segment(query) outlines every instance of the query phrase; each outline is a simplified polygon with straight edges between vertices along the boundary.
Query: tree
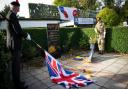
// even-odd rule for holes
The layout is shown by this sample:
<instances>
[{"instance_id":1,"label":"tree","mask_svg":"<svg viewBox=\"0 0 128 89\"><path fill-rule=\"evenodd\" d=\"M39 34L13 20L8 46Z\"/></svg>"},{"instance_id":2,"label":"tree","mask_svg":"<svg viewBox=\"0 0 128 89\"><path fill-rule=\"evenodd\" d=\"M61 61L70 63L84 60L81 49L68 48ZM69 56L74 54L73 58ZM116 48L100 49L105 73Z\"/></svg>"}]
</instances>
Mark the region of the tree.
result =
<instances>
[{"instance_id":1,"label":"tree","mask_svg":"<svg viewBox=\"0 0 128 89\"><path fill-rule=\"evenodd\" d=\"M94 9L92 10L96 9L96 5L94 4L96 4L96 0L79 0L80 9L81 8L86 10L87 9Z\"/></svg>"},{"instance_id":2,"label":"tree","mask_svg":"<svg viewBox=\"0 0 128 89\"><path fill-rule=\"evenodd\" d=\"M72 7L72 5L75 5L76 2L74 0L72 3L72 0L54 0L54 4L57 6L61 6ZM74 4L74 2L75 2L75 3ZM75 7L76 6L74 6L74 7Z\"/></svg>"},{"instance_id":3,"label":"tree","mask_svg":"<svg viewBox=\"0 0 128 89\"><path fill-rule=\"evenodd\" d=\"M115 6L114 4L113 8L119 16L122 22L124 19L125 18L128 16L128 0L115 0Z\"/></svg>"},{"instance_id":4,"label":"tree","mask_svg":"<svg viewBox=\"0 0 128 89\"><path fill-rule=\"evenodd\" d=\"M108 26L115 26L119 24L120 23L120 19L118 15L114 10L107 7L103 9L97 14L96 18L97 17L98 17L102 18L103 22L106 22L104 23Z\"/></svg>"},{"instance_id":5,"label":"tree","mask_svg":"<svg viewBox=\"0 0 128 89\"><path fill-rule=\"evenodd\" d=\"M114 6L115 0L103 0L104 3L106 7L112 8Z\"/></svg>"},{"instance_id":6,"label":"tree","mask_svg":"<svg viewBox=\"0 0 128 89\"><path fill-rule=\"evenodd\" d=\"M2 11L0 13L5 16L6 16L8 12L10 9L10 8L7 4Z\"/></svg>"},{"instance_id":7,"label":"tree","mask_svg":"<svg viewBox=\"0 0 128 89\"><path fill-rule=\"evenodd\" d=\"M128 17L128 0L126 0L125 4L122 6L122 10L124 17L124 18Z\"/></svg>"},{"instance_id":8,"label":"tree","mask_svg":"<svg viewBox=\"0 0 128 89\"><path fill-rule=\"evenodd\" d=\"M93 9L94 11L95 7L96 0L55 0L54 3L55 5L60 6L74 7L82 9L86 9L84 10L89 9Z\"/></svg>"},{"instance_id":9,"label":"tree","mask_svg":"<svg viewBox=\"0 0 128 89\"><path fill-rule=\"evenodd\" d=\"M115 4L117 7L121 7L125 2L126 1L128 0L115 0Z\"/></svg>"},{"instance_id":10,"label":"tree","mask_svg":"<svg viewBox=\"0 0 128 89\"><path fill-rule=\"evenodd\" d=\"M105 4L105 7L111 8L110 9L113 9L118 15L122 21L124 19L124 13L126 16L125 11L124 11L125 9L124 9L125 7L124 6L122 7L123 3L126 1L127 2L128 0L102 0L104 3ZM127 6L126 6L127 7ZM124 7L124 8L123 8Z\"/></svg>"},{"instance_id":11,"label":"tree","mask_svg":"<svg viewBox=\"0 0 128 89\"><path fill-rule=\"evenodd\" d=\"M64 5L63 4L62 0L54 0L54 2L53 3L58 6Z\"/></svg>"}]
</instances>

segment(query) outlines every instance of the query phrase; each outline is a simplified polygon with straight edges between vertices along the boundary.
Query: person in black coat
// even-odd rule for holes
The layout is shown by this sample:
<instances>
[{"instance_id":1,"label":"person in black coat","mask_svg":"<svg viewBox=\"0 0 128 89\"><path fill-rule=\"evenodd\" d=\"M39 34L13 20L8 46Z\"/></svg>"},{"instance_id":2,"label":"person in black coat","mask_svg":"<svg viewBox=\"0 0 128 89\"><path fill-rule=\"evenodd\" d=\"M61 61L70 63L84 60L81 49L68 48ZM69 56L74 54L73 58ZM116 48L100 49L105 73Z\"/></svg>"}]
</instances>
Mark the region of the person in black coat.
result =
<instances>
[{"instance_id":1,"label":"person in black coat","mask_svg":"<svg viewBox=\"0 0 128 89\"><path fill-rule=\"evenodd\" d=\"M20 4L18 2L12 1L14 2L11 2L10 10L7 15L6 18L8 19L7 28L6 33L7 31L7 46L9 49L11 53L12 67L12 77L14 84L15 88L18 89L27 89L27 86L25 86L24 82L21 82L20 77L20 71L21 51L22 42L22 38L26 38L27 40L31 40L31 38L29 34L24 32L23 32L18 20L17 16L16 15L18 11L19 13Z\"/></svg>"}]
</instances>

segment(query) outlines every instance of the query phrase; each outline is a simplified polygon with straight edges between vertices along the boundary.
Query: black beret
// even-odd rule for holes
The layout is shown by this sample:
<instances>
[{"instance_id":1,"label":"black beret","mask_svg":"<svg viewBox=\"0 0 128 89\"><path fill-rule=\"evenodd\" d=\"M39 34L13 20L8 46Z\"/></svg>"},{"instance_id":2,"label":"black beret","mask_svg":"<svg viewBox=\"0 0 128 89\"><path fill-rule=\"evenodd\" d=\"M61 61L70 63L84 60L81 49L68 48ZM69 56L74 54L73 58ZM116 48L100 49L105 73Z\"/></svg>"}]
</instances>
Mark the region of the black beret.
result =
<instances>
[{"instance_id":1,"label":"black beret","mask_svg":"<svg viewBox=\"0 0 128 89\"><path fill-rule=\"evenodd\" d=\"M11 5L17 6L21 6L20 5L18 2L14 1L10 3L12 4Z\"/></svg>"}]
</instances>

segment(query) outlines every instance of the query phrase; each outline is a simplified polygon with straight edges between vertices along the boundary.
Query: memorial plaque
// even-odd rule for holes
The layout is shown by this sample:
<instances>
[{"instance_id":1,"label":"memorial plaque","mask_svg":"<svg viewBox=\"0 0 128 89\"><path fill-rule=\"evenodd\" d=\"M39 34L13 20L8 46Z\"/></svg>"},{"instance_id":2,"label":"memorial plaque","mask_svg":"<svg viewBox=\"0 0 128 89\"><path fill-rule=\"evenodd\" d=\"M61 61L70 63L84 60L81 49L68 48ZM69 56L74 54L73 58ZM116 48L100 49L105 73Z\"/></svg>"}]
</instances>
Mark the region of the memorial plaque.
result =
<instances>
[{"instance_id":1,"label":"memorial plaque","mask_svg":"<svg viewBox=\"0 0 128 89\"><path fill-rule=\"evenodd\" d=\"M59 41L60 37L59 32L59 24L47 24L47 34L48 44L48 48L50 45L59 46Z\"/></svg>"},{"instance_id":2,"label":"memorial plaque","mask_svg":"<svg viewBox=\"0 0 128 89\"><path fill-rule=\"evenodd\" d=\"M60 42L59 28L59 24L47 24L47 32L48 46L48 51L54 58L58 58L61 57L61 51L60 44L59 40Z\"/></svg>"}]
</instances>

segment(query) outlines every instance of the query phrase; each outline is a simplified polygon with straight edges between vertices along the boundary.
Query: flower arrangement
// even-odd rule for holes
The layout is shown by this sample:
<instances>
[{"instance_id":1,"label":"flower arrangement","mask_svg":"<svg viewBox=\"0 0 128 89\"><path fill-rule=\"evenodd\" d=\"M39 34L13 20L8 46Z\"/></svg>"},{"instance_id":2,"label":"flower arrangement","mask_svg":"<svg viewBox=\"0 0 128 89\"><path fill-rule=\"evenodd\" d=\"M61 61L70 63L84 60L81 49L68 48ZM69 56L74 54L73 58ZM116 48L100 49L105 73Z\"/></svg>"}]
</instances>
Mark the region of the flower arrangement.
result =
<instances>
[{"instance_id":1,"label":"flower arrangement","mask_svg":"<svg viewBox=\"0 0 128 89\"><path fill-rule=\"evenodd\" d=\"M95 44L97 40L96 36L92 37L90 37L89 42L91 44Z\"/></svg>"},{"instance_id":2,"label":"flower arrangement","mask_svg":"<svg viewBox=\"0 0 128 89\"><path fill-rule=\"evenodd\" d=\"M56 52L56 49L54 45L51 45L48 49L49 53L53 53Z\"/></svg>"}]
</instances>

